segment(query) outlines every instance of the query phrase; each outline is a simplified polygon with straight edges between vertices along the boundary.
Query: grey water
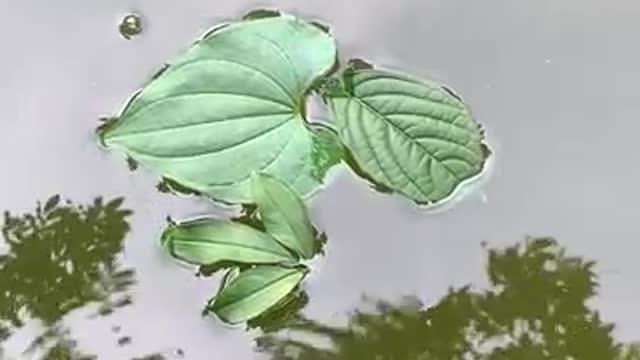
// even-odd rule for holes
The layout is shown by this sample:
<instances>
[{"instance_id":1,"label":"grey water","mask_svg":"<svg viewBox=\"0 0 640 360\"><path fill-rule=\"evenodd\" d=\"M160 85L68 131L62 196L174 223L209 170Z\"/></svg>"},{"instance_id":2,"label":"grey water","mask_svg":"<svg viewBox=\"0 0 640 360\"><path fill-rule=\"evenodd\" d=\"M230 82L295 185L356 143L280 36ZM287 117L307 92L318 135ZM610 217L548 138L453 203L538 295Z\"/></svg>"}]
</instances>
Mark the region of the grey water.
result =
<instances>
[{"instance_id":1,"label":"grey water","mask_svg":"<svg viewBox=\"0 0 640 360\"><path fill-rule=\"evenodd\" d=\"M0 359L469 359L640 359L632 345L640 340L639 226L636 218L640 178L636 147L640 124L640 48L635 45L640 31L640 2L628 0L500 0L292 1L166 1L136 0L87 1L0 0L0 210L7 212L0 221ZM255 7L276 8L329 24L345 60L355 56L445 83L462 95L486 130L493 153L491 169L477 186L443 211L425 211L398 197L378 193L346 170L312 202L313 221L328 237L325 256L315 261L301 297L275 334L259 328L230 327L201 312L216 289L217 278L196 277L193 269L177 265L160 249L158 238L168 215L178 219L205 214L228 215L234 211L205 200L157 192L158 176L143 169L131 172L122 156L99 149L93 132L101 117L110 116L166 62L214 24L237 18ZM144 31L128 40L119 33L120 20L130 12L140 14Z\"/></svg>"}]
</instances>

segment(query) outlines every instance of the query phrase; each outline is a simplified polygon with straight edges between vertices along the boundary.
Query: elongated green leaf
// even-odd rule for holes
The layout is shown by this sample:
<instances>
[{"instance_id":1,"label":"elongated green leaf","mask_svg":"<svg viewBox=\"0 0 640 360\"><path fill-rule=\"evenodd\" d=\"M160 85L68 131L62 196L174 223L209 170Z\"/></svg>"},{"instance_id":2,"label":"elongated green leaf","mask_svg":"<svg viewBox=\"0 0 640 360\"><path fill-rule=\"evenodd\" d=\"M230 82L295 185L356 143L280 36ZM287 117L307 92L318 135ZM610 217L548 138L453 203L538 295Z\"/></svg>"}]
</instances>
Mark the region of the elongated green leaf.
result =
<instances>
[{"instance_id":1,"label":"elongated green leaf","mask_svg":"<svg viewBox=\"0 0 640 360\"><path fill-rule=\"evenodd\" d=\"M286 184L269 175L257 173L253 177L252 185L254 198L263 224L267 232L283 245L292 250L304 258L311 258L314 254L314 238L313 228L309 219L307 208L301 198Z\"/></svg>"},{"instance_id":2,"label":"elongated green leaf","mask_svg":"<svg viewBox=\"0 0 640 360\"><path fill-rule=\"evenodd\" d=\"M233 324L241 323L258 316L276 304L294 289L302 280L308 272L307 268L302 267L292 268L286 268L275 266L259 266L240 273L220 292L210 305L209 310L216 314L223 321Z\"/></svg>"},{"instance_id":3,"label":"elongated green leaf","mask_svg":"<svg viewBox=\"0 0 640 360\"><path fill-rule=\"evenodd\" d=\"M433 203L449 197L461 183L479 174L482 170L489 152L484 142L484 135L478 124L474 122L469 110L462 101L448 90L437 84L386 71L363 68L345 72L340 86L326 94L325 99L329 104L343 143L350 151L360 169L364 171L379 184L398 192L420 203Z\"/></svg>"},{"instance_id":4,"label":"elongated green leaf","mask_svg":"<svg viewBox=\"0 0 640 360\"><path fill-rule=\"evenodd\" d=\"M299 194L306 195L322 185L324 173L336 162L317 163L314 150L324 145L316 143L322 140L305 122L305 96L316 80L332 69L336 59L336 48L332 37L312 24L289 15L284 15L242 21L215 29L174 61L133 99L122 112L118 121L102 129L101 138L108 147L122 150L137 162L188 188L227 202L251 203L250 175L254 170L269 173L292 185Z\"/></svg>"},{"instance_id":5,"label":"elongated green leaf","mask_svg":"<svg viewBox=\"0 0 640 360\"><path fill-rule=\"evenodd\" d=\"M292 256L290 252L269 235L246 225L214 219L202 219L169 226L162 235L162 244L170 253L174 257L193 264L202 265L208 265L223 262L232 262L250 264L275 264L279 263L290 264L295 263L296 259Z\"/></svg>"}]
</instances>

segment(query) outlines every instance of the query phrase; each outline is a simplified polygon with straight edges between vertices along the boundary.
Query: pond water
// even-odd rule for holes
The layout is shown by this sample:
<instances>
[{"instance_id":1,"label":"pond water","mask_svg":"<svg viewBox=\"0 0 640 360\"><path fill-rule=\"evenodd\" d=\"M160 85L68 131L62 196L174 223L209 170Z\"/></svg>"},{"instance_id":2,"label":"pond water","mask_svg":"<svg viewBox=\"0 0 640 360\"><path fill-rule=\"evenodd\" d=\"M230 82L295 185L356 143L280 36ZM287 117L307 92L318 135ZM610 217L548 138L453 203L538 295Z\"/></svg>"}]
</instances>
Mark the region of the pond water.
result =
<instances>
[{"instance_id":1,"label":"pond water","mask_svg":"<svg viewBox=\"0 0 640 360\"><path fill-rule=\"evenodd\" d=\"M331 1L318 2L278 1L247 2L118 0L94 2L66 0L58 1L0 1L0 83L0 151L3 171L0 209L6 210L0 253L0 325L2 359L73 359L91 356L106 359L384 359L632 359L631 344L640 340L639 228L633 210L640 199L640 167L635 165L640 113L637 86L640 81L640 49L635 46L640 29L640 2L629 0L463 1L459 0ZM289 328L276 334L227 326L210 316L202 316L203 306L217 288L217 278L197 278L193 269L176 265L160 248L158 238L169 214L175 218L234 212L207 201L157 192L158 177L143 169L131 172L121 156L98 149L93 132L100 117L112 115L164 62L183 50L208 27L266 5L330 23L345 59L356 56L446 83L463 95L486 130L493 153L492 166L481 183L451 207L428 212L399 197L378 194L346 170L312 202L313 221L328 237L325 257L315 260L302 297L292 302L289 316L262 324ZM130 12L140 13L144 32L126 41L117 30L123 17Z\"/></svg>"}]
</instances>

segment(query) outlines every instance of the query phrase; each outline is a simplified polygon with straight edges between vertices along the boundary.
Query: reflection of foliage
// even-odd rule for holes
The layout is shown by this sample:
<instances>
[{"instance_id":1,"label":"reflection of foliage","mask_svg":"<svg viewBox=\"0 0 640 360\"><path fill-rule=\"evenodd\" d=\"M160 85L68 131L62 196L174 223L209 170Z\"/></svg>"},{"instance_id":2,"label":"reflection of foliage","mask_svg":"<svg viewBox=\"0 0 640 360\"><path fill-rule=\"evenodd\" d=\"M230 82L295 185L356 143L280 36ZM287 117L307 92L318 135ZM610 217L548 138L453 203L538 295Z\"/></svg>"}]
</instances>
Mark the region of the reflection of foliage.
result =
<instances>
[{"instance_id":1,"label":"reflection of foliage","mask_svg":"<svg viewBox=\"0 0 640 360\"><path fill-rule=\"evenodd\" d=\"M160 354L153 354L142 357L130 359L133 360L166 360L166 358L164 355Z\"/></svg>"},{"instance_id":2,"label":"reflection of foliage","mask_svg":"<svg viewBox=\"0 0 640 360\"><path fill-rule=\"evenodd\" d=\"M489 276L493 288L482 295L479 304L478 324L477 329L487 338L504 337L505 345L486 358L491 360L520 358L555 359L614 359L620 355L620 349L611 336L613 326L602 322L598 312L590 310L585 302L596 294L597 279L593 269L595 263L575 257L567 257L563 249L558 249L551 239L539 239L530 242L523 248L515 247L500 251L489 251Z\"/></svg>"},{"instance_id":3,"label":"reflection of foliage","mask_svg":"<svg viewBox=\"0 0 640 360\"><path fill-rule=\"evenodd\" d=\"M44 206L38 204L34 213L17 216L5 211L2 232L6 249L0 257L0 286L3 290L0 294L0 318L6 325L3 335L9 336L9 327L20 328L27 319L39 319L47 327L47 331L35 340L30 348L34 350L53 341L57 343L44 359L65 359L64 354L69 353L72 359L83 358L73 353L74 341L69 341L59 323L65 315L73 310L94 302L100 303L99 315L109 314L116 308L131 304L131 297L124 292L134 283L134 271L121 268L116 256L122 251L124 238L129 229L127 218L133 212L121 208L124 199L117 198L105 203L101 197L88 206L76 206L69 202L63 203L58 195L47 200Z\"/></svg>"},{"instance_id":4,"label":"reflection of foliage","mask_svg":"<svg viewBox=\"0 0 640 360\"><path fill-rule=\"evenodd\" d=\"M82 356L76 352L75 353L76 342L69 337L70 330L65 329L61 324L57 323L48 325L47 329L39 336L34 339L24 353L33 356L33 353L42 348L49 348L41 360L64 359L74 359Z\"/></svg>"},{"instance_id":5,"label":"reflection of foliage","mask_svg":"<svg viewBox=\"0 0 640 360\"><path fill-rule=\"evenodd\" d=\"M43 358L43 360L92 360L97 358L94 356L86 356L78 353L74 351L75 344L59 343L49 349L46 354Z\"/></svg>"},{"instance_id":6,"label":"reflection of foliage","mask_svg":"<svg viewBox=\"0 0 640 360\"><path fill-rule=\"evenodd\" d=\"M331 340L332 348L319 347L292 337L286 338L276 335L266 335L257 340L258 348L279 360L343 359L418 360L464 359L491 360L549 360L564 359L587 360L640 360L640 347L621 344L613 339L613 325L603 322L598 312L589 308L585 303L596 294L597 278L593 270L594 263L580 258L567 256L553 239L541 238L501 250L490 250L488 269L491 289L476 292L469 287L451 291L432 307L410 308L379 302L375 312L357 311L351 318L347 327L331 327L312 320L302 318L286 327L296 333L324 336Z\"/></svg>"},{"instance_id":7,"label":"reflection of foliage","mask_svg":"<svg viewBox=\"0 0 640 360\"><path fill-rule=\"evenodd\" d=\"M133 360L166 360L167 358L166 356L160 353L156 353L148 355L141 357L137 357L130 359ZM185 354L183 350L179 348L174 351L173 350L172 358L184 358Z\"/></svg>"},{"instance_id":8,"label":"reflection of foliage","mask_svg":"<svg viewBox=\"0 0 640 360\"><path fill-rule=\"evenodd\" d=\"M53 346L49 346L46 352L42 358L42 360L95 360L97 356L83 354L77 351L77 345L76 341L70 338L69 331L58 325L51 327L42 335L32 342L30 349L26 352L34 352L37 348L46 346L48 341L55 341Z\"/></svg>"}]
</instances>

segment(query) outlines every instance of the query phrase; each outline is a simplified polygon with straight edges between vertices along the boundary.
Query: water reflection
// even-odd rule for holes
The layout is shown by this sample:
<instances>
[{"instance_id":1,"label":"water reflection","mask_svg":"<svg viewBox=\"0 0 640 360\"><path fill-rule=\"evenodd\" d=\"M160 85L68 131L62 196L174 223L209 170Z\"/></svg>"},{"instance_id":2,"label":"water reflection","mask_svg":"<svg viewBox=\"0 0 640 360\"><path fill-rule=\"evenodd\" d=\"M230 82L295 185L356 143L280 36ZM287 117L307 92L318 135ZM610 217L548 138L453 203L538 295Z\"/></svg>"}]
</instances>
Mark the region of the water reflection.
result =
<instances>
[{"instance_id":1,"label":"water reflection","mask_svg":"<svg viewBox=\"0 0 640 360\"><path fill-rule=\"evenodd\" d=\"M614 326L604 321L598 312L588 306L587 302L596 295L598 284L593 261L571 256L551 238L535 238L505 249L489 249L487 273L490 285L489 289L479 290L469 286L451 290L434 305L426 307L417 299L410 299L401 304L378 301L372 311L356 310L346 327L332 326L298 315L286 325L290 335L271 334L260 337L256 342L259 350L270 355L275 360L348 359L403 359L433 360L452 359L509 360L517 359L640 360L640 345L624 344L615 340L613 333ZM329 341L330 346L322 346L310 339L319 337Z\"/></svg>"},{"instance_id":2,"label":"water reflection","mask_svg":"<svg viewBox=\"0 0 640 360\"><path fill-rule=\"evenodd\" d=\"M92 303L99 305L93 317L105 316L133 302L128 290L136 282L133 269L124 268L118 261L118 255L123 249L123 241L130 228L127 219L133 212L122 207L124 198L117 198L107 201L99 197L88 205L75 205L70 201L64 201L58 196L53 196L43 204L38 203L34 212L17 215L5 211L2 232L4 242L0 248L0 331L4 340L8 339L12 332L24 326L27 321L38 320L46 330L31 343L24 353L32 358L37 351L45 352L41 359L87 359L95 357L78 353L74 339L70 338L69 331L62 322L65 315L74 310Z\"/></svg>"}]
</instances>

